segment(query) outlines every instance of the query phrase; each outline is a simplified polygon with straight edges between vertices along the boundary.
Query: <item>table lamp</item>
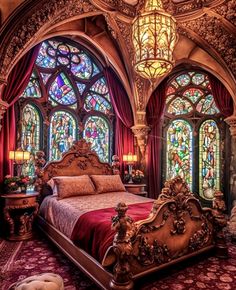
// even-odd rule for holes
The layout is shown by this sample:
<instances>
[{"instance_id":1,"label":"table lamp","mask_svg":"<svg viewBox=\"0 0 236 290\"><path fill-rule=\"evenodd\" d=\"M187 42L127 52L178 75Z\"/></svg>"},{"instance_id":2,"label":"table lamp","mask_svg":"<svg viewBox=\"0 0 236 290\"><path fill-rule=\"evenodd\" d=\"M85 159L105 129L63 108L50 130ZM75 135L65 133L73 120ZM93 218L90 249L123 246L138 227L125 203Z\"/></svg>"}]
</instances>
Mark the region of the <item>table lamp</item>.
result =
<instances>
[{"instance_id":1,"label":"table lamp","mask_svg":"<svg viewBox=\"0 0 236 290\"><path fill-rule=\"evenodd\" d=\"M18 149L15 151L9 151L9 158L11 161L12 159L15 165L16 163L17 169L17 176L20 176L22 172L22 166L24 163L26 161L30 159L30 152L21 150L22 149Z\"/></svg>"},{"instance_id":2,"label":"table lamp","mask_svg":"<svg viewBox=\"0 0 236 290\"><path fill-rule=\"evenodd\" d=\"M123 155L123 162L127 164L128 166L129 175L129 179L128 183L133 183L132 176L132 168L135 162L137 162L137 155L135 155L130 152L126 155Z\"/></svg>"}]
</instances>

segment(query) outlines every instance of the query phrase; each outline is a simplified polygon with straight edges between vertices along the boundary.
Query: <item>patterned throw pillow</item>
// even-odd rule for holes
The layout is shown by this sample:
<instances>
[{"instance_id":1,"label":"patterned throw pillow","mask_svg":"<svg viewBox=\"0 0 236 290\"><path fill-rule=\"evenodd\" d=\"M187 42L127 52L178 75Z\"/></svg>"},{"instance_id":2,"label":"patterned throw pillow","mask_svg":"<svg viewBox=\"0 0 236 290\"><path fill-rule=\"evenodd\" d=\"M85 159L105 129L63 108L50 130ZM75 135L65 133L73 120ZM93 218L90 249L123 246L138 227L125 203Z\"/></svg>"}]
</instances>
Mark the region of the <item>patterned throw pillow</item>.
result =
<instances>
[{"instance_id":1,"label":"patterned throw pillow","mask_svg":"<svg viewBox=\"0 0 236 290\"><path fill-rule=\"evenodd\" d=\"M73 178L69 177L63 177L65 178L59 177L54 177L53 179L56 185L57 189L58 199L61 199L73 196L77 196L86 195L96 194L95 188L89 176L87 175L84 175L80 176L74 176Z\"/></svg>"},{"instance_id":2,"label":"patterned throw pillow","mask_svg":"<svg viewBox=\"0 0 236 290\"><path fill-rule=\"evenodd\" d=\"M124 186L119 175L92 175L90 176L96 188L97 193L116 192L126 191Z\"/></svg>"}]
</instances>

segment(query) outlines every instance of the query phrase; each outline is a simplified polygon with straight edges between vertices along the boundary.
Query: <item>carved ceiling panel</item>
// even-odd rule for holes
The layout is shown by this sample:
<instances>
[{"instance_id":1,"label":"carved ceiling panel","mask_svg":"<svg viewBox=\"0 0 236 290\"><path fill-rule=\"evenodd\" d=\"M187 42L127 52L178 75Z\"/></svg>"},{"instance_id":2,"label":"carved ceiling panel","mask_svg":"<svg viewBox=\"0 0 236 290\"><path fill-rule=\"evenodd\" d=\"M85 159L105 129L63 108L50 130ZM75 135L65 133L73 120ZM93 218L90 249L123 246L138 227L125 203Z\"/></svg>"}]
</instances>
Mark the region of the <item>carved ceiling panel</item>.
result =
<instances>
[{"instance_id":1,"label":"carved ceiling panel","mask_svg":"<svg viewBox=\"0 0 236 290\"><path fill-rule=\"evenodd\" d=\"M136 109L140 111L144 110L147 102L143 93L146 86L145 80L139 79L132 71L133 48L131 40L131 22L139 10L143 7L145 0L90 0L42 0L36 1L26 0L24 3L25 10L18 9L6 23L0 34L0 73L3 79L6 78L11 68L25 51L35 44L35 39L39 39L40 34L44 31L63 22L69 21L76 18L90 16L102 13L105 17L112 41L114 42L125 68L130 84L135 83L136 88L132 88L134 94ZM236 77L236 0L162 0L166 10L174 14L177 20L179 33L185 35L198 45L202 41L201 48L208 53Z\"/></svg>"}]
</instances>

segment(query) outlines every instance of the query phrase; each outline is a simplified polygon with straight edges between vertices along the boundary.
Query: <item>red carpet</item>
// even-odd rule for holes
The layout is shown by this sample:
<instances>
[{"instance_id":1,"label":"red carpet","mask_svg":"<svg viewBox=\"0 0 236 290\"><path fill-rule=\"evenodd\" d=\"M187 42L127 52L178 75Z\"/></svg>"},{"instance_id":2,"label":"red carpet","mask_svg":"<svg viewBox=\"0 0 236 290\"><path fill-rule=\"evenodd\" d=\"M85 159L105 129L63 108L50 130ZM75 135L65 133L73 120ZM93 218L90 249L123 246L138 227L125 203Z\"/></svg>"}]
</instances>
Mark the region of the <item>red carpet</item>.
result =
<instances>
[{"instance_id":1,"label":"red carpet","mask_svg":"<svg viewBox=\"0 0 236 290\"><path fill-rule=\"evenodd\" d=\"M0 240L0 290L6 290L13 283L21 280L29 276L45 272L53 272L59 274L63 278L65 285L65 290L82 290L89 289L94 290L99 288L82 273L44 237L39 236L32 240L17 243ZM229 251L229 259L225 260L218 259L212 256L201 259L195 259L195 261L187 262L183 263L181 268L176 266L157 273L151 277L149 277L139 283L139 287L135 287L135 289L150 290L160 290L164 289L173 290L198 290L203 289L236 290L236 245L230 244Z\"/></svg>"}]
</instances>

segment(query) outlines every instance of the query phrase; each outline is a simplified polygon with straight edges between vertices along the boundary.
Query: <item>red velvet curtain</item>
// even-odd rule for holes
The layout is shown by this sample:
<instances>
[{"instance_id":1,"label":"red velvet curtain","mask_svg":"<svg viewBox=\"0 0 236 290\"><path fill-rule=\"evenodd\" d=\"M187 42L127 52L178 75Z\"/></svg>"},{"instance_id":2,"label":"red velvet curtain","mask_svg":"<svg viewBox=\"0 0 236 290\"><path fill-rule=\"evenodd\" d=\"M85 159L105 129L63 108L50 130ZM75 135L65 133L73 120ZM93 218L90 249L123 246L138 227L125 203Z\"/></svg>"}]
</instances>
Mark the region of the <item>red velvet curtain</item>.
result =
<instances>
[{"instance_id":1,"label":"red velvet curtain","mask_svg":"<svg viewBox=\"0 0 236 290\"><path fill-rule=\"evenodd\" d=\"M134 153L134 136L131 129L130 129L133 125L133 115L129 99L120 81L114 72L109 68L104 68L104 74L106 78L108 85L112 104L116 115L115 134L115 154L119 156L120 160L121 167L122 169L122 159L123 155L129 153L129 152Z\"/></svg>"},{"instance_id":2,"label":"red velvet curtain","mask_svg":"<svg viewBox=\"0 0 236 290\"><path fill-rule=\"evenodd\" d=\"M212 75L209 74L209 78L211 86L212 92L215 102L221 113L224 117L228 117L232 115L233 113L234 107L233 100L231 96L227 90L221 82L216 78Z\"/></svg>"},{"instance_id":3,"label":"red velvet curtain","mask_svg":"<svg viewBox=\"0 0 236 290\"><path fill-rule=\"evenodd\" d=\"M146 114L147 118L147 122L151 129L148 137L147 148L148 159L147 162L147 173L148 193L149 197L153 198L157 198L160 193L161 187L161 171L160 173L161 165L160 163L161 159L161 154L162 140L161 136L162 130L161 131L162 125L162 119L164 111L165 106L166 90L166 82L162 82L156 89L151 96L147 105Z\"/></svg>"},{"instance_id":4,"label":"red velvet curtain","mask_svg":"<svg viewBox=\"0 0 236 290\"><path fill-rule=\"evenodd\" d=\"M2 182L5 175L9 174L13 174L13 170L12 163L9 159L8 155L10 150L15 150L16 129L15 112L14 108L14 104L18 99L23 92L29 81L37 55L39 50L39 46L37 46L32 49L25 55L21 58L19 62L15 65L8 78L8 84L4 89L1 97L5 101L10 105L7 111L3 116L2 123L2 128L0 134L0 182Z\"/></svg>"}]
</instances>

